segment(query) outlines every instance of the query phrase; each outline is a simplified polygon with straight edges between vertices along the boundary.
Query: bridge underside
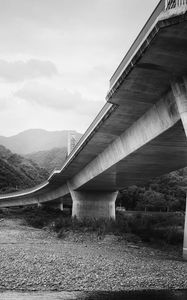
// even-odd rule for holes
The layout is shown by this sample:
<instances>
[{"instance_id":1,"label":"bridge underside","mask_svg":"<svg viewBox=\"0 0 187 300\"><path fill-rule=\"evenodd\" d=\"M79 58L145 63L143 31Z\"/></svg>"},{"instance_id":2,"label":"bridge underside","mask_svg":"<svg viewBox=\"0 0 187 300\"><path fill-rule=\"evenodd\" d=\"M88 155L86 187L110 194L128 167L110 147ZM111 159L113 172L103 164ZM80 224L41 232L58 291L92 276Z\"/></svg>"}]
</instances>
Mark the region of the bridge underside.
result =
<instances>
[{"instance_id":1,"label":"bridge underside","mask_svg":"<svg viewBox=\"0 0 187 300\"><path fill-rule=\"evenodd\" d=\"M137 150L128 156L118 162L118 163L79 188L81 190L111 190L111 191L123 189L125 187L133 185L143 185L149 180L153 178L187 166L187 141L181 119L174 126Z\"/></svg>"},{"instance_id":2,"label":"bridge underside","mask_svg":"<svg viewBox=\"0 0 187 300\"><path fill-rule=\"evenodd\" d=\"M73 157L67 168L63 168L60 173L51 177L50 184L59 186L69 181L75 190L116 190L121 189L128 185L135 184L142 184L147 180L165 173L178 169L187 165L185 150L186 141L182 126L178 117L179 124L172 123L170 127L175 126L172 128L165 128L159 134L160 137L152 137L141 146L130 153L124 155L123 159L119 157L119 162L114 160L113 166L110 167L111 156L109 154L108 165L103 167L102 157L96 169L95 164L98 160L97 158L102 153L117 139L126 131L133 127L135 122L144 115L170 91L172 82L176 81L187 74L187 13L178 13L174 11L171 15L162 14L128 65L124 68L124 72L116 77L107 96L108 103L105 106L107 110L110 101L111 107L109 111L100 122L78 154ZM167 114L171 114L175 107L168 108ZM146 124L148 131L152 120ZM89 170L89 164L92 169L92 171ZM102 156L107 158L107 154Z\"/></svg>"}]
</instances>

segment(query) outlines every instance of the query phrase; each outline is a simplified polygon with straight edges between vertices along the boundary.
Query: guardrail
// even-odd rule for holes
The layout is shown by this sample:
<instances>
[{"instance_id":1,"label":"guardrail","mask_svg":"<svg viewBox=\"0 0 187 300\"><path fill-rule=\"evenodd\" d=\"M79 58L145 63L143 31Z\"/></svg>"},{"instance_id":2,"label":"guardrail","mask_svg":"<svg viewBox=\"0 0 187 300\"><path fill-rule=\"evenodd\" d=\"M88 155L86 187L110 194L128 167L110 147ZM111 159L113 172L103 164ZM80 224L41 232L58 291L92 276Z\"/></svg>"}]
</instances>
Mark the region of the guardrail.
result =
<instances>
[{"instance_id":1,"label":"guardrail","mask_svg":"<svg viewBox=\"0 0 187 300\"><path fill-rule=\"evenodd\" d=\"M118 67L113 75L110 80L110 90L111 90L119 78L122 74L124 70L130 63L132 58L141 46L145 39L145 38L150 32L160 14L164 11L168 11L168 10L177 8L178 7L182 7L187 6L187 0L160 0L156 8L147 22L140 33L135 41Z\"/></svg>"},{"instance_id":2,"label":"guardrail","mask_svg":"<svg viewBox=\"0 0 187 300\"><path fill-rule=\"evenodd\" d=\"M152 27L160 14L164 11L166 4L165 0L160 0L160 1L145 25L127 53L125 57L123 59L113 75L110 80L110 89L112 88L120 76L123 72L123 71L131 61L131 60L135 53L141 46L144 40L145 36L149 34Z\"/></svg>"},{"instance_id":3,"label":"guardrail","mask_svg":"<svg viewBox=\"0 0 187 300\"><path fill-rule=\"evenodd\" d=\"M167 10L175 8L182 6L183 6L187 5L187 0L166 0L165 3L165 10Z\"/></svg>"}]
</instances>

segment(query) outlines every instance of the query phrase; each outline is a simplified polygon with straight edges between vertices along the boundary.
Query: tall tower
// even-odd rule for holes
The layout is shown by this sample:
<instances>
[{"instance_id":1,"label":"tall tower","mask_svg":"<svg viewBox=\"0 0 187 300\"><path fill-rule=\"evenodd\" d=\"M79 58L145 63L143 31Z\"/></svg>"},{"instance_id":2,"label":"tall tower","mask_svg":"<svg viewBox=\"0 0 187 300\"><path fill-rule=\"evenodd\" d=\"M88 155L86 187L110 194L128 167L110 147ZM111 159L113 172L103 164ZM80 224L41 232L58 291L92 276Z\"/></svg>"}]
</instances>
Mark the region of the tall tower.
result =
<instances>
[{"instance_id":1,"label":"tall tower","mask_svg":"<svg viewBox=\"0 0 187 300\"><path fill-rule=\"evenodd\" d=\"M75 146L77 142L76 137L76 133L73 131L69 131L68 134L68 155L69 155Z\"/></svg>"}]
</instances>

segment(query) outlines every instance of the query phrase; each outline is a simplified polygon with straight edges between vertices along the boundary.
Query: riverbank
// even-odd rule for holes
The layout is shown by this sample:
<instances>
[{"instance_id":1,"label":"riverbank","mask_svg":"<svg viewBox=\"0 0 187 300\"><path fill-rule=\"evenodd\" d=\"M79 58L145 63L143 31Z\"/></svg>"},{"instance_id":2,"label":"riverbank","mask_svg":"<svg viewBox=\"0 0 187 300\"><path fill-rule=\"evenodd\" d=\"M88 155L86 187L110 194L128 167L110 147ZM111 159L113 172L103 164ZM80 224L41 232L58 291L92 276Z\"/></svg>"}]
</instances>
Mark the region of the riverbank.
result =
<instances>
[{"instance_id":1,"label":"riverbank","mask_svg":"<svg viewBox=\"0 0 187 300\"><path fill-rule=\"evenodd\" d=\"M55 233L52 233L47 230L33 228L25 225L22 219L11 217L4 217L0 224L0 291L10 290L16 291L114 291L148 289L187 289L187 263L181 260L182 249L170 248L164 250L150 247L146 244L139 242L132 244L117 236L112 235L107 235L101 239L95 234L90 234L86 233L78 234L70 232L62 238L58 238Z\"/></svg>"}]
</instances>

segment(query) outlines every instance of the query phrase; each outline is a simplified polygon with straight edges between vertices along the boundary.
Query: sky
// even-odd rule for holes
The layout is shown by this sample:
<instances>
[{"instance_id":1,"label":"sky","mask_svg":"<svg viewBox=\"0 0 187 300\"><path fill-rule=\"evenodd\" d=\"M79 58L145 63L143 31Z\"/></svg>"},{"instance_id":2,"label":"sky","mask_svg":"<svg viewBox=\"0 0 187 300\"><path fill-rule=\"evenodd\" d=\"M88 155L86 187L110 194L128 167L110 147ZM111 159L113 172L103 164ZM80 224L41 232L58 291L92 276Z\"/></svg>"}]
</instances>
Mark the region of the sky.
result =
<instances>
[{"instance_id":1,"label":"sky","mask_svg":"<svg viewBox=\"0 0 187 300\"><path fill-rule=\"evenodd\" d=\"M0 135L10 136L31 128L40 128L48 130L75 130L83 134L105 103L105 99L109 86L110 78L154 9L159 1L154 0L49 0L0 0Z\"/></svg>"}]
</instances>

